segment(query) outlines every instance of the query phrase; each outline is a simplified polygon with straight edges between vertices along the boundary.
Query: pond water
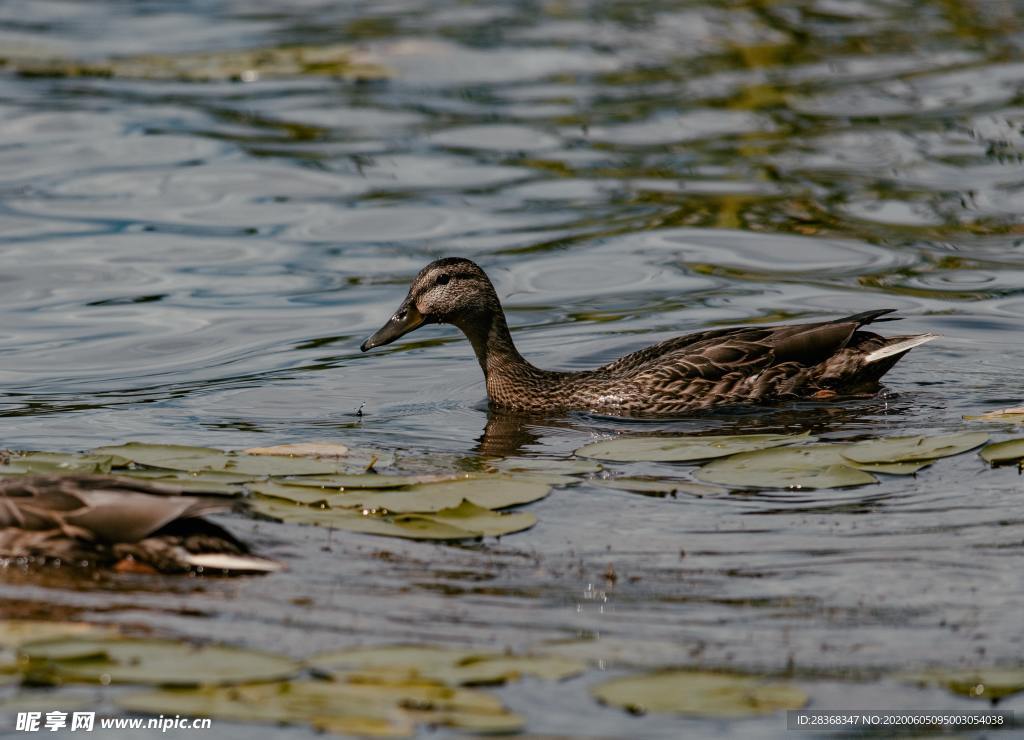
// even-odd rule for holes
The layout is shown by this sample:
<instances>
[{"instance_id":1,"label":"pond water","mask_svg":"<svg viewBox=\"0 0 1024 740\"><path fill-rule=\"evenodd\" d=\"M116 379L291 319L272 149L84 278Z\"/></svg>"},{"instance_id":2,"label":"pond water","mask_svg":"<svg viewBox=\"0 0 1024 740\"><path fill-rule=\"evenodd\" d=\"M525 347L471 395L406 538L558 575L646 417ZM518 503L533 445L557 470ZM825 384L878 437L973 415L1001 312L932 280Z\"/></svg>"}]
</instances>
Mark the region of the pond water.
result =
<instances>
[{"instance_id":1,"label":"pond water","mask_svg":"<svg viewBox=\"0 0 1024 740\"><path fill-rule=\"evenodd\" d=\"M74 59L299 44L353 43L393 70L391 79L372 82L323 78L200 83L0 74L0 435L10 449L75 450L135 439L234 448L325 438L389 451L422 465L474 466L487 457L565 458L581 445L617 433L806 431L830 438L961 431L962 416L1020 404L1024 354L1024 29L1017 3L888 1L467 3L455 1L201 3L21 0L0 5L0 54ZM360 642L430 642L527 649L549 640L594 639L605 667L560 684L529 680L496 691L534 733L589 737L784 736L780 716L731 722L626 713L594 703L587 687L629 667L708 666L791 675L819 708L982 708L966 699L897 682L890 674L914 665L975 666L1020 662L1022 646L1024 527L1021 477L968 454L877 485L841 491L654 498L580 482L528 507L540 520L529 532L468 546L415 543L230 516L223 521L289 568L266 578L230 580L105 576L83 584L12 575L0 586L9 616L69 614L303 655ZM584 369L672 335L724 325L828 317L876 308L900 309L899 333L938 332L944 339L912 352L887 377L887 394L857 403L804 405L675 421L627 421L581 415L521 419L488 411L481 374L468 345L453 328L429 327L385 349L361 355L358 344L390 315L421 265L445 255L469 256L492 275L522 353L540 367ZM223 737L306 737L311 730L218 724ZM687 465L610 466L630 474L686 476Z\"/></svg>"}]
</instances>

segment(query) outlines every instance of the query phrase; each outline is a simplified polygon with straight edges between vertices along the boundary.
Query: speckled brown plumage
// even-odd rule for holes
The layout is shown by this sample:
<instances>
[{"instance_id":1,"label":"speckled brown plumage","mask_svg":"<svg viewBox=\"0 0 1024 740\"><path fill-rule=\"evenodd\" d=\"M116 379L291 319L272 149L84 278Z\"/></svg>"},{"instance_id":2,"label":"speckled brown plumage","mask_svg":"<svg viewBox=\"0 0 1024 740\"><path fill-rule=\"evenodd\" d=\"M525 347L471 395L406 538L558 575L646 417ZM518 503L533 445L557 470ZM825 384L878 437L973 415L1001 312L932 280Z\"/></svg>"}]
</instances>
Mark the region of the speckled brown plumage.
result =
<instances>
[{"instance_id":1,"label":"speckled brown plumage","mask_svg":"<svg viewBox=\"0 0 1024 740\"><path fill-rule=\"evenodd\" d=\"M262 571L278 569L273 562L249 556L247 546L221 527L200 516L230 508L230 503L222 497L199 497L174 486L121 477L84 475L20 475L0 478L0 558L22 558L37 563L56 562L104 566L131 563L137 568L165 572L183 572L211 563L222 563L227 570ZM210 555L229 556L210 560Z\"/></svg>"},{"instance_id":2,"label":"speckled brown plumage","mask_svg":"<svg viewBox=\"0 0 1024 740\"><path fill-rule=\"evenodd\" d=\"M733 404L760 404L800 398L823 398L875 389L880 378L912 347L933 339L934 335L885 337L860 329L892 312L888 309L870 311L830 321L802 324L710 330L667 340L592 370L577 372L546 371L533 366L515 349L498 296L485 273L473 261L448 257L427 265L416 277L405 300L390 321L362 345L363 351L388 343L426 323L448 323L459 327L471 342L485 376L488 395L493 406L524 412L583 410L619 415L650 414L673 415Z\"/></svg>"}]
</instances>

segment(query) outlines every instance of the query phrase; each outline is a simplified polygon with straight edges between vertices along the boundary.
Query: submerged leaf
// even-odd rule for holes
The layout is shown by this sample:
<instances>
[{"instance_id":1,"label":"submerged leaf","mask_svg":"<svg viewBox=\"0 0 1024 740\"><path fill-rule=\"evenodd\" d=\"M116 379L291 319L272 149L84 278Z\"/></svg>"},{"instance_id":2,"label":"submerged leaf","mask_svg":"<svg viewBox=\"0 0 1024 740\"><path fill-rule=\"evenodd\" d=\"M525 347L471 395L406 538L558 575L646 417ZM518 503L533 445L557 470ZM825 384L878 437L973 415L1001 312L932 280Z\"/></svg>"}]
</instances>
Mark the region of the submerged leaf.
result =
<instances>
[{"instance_id":1,"label":"submerged leaf","mask_svg":"<svg viewBox=\"0 0 1024 740\"><path fill-rule=\"evenodd\" d=\"M711 436L639 437L620 437L610 440L592 443L576 450L576 455L604 460L624 462L643 461L666 462L676 461L681 462L702 460L722 457L738 453L775 447L810 440L809 433L789 435L759 434L747 435Z\"/></svg>"},{"instance_id":2,"label":"submerged leaf","mask_svg":"<svg viewBox=\"0 0 1024 740\"><path fill-rule=\"evenodd\" d=\"M1002 668L995 667L976 669L934 669L903 675L902 679L921 685L939 685L954 693L976 699L997 700L1024 691L1024 668Z\"/></svg>"},{"instance_id":3,"label":"submerged leaf","mask_svg":"<svg viewBox=\"0 0 1024 740\"><path fill-rule=\"evenodd\" d=\"M21 646L19 653L26 659L32 673L61 681L131 683L152 685L183 686L217 685L282 679L294 675L298 664L283 656L220 645L196 646L176 640L111 637L65 638L32 643Z\"/></svg>"},{"instance_id":4,"label":"submerged leaf","mask_svg":"<svg viewBox=\"0 0 1024 740\"><path fill-rule=\"evenodd\" d=\"M591 690L601 703L620 707L634 713L657 712L669 712L697 716L724 718L738 718L775 713L779 711L800 709L807 703L808 697L803 691L795 686L752 676L691 670L675 670L611 680L598 685Z\"/></svg>"},{"instance_id":5,"label":"submerged leaf","mask_svg":"<svg viewBox=\"0 0 1024 740\"><path fill-rule=\"evenodd\" d=\"M380 79L388 77L388 71L351 47L336 44L320 46L299 46L234 50L165 55L152 54L93 61L23 59L9 58L0 62L22 75L56 77L93 77L200 82L237 80L242 81L310 75L364 79Z\"/></svg>"},{"instance_id":6,"label":"submerged leaf","mask_svg":"<svg viewBox=\"0 0 1024 740\"><path fill-rule=\"evenodd\" d=\"M842 445L815 444L798 447L775 448L742 453L707 463L698 469L695 474L701 480L722 485L755 489L772 488L815 489L850 487L874 483L878 480L869 473L847 464L841 453L847 448Z\"/></svg>"},{"instance_id":7,"label":"submerged leaf","mask_svg":"<svg viewBox=\"0 0 1024 740\"><path fill-rule=\"evenodd\" d=\"M927 461L963 453L983 444L989 439L988 434L983 432L966 432L954 434L934 436L885 437L878 439L853 444L843 451L843 456L856 463L896 463L914 461Z\"/></svg>"},{"instance_id":8,"label":"submerged leaf","mask_svg":"<svg viewBox=\"0 0 1024 740\"><path fill-rule=\"evenodd\" d=\"M699 497L720 495L725 492L721 488L691 481L683 481L668 479L612 478L608 479L590 481L601 486L650 496L661 497L683 493Z\"/></svg>"},{"instance_id":9,"label":"submerged leaf","mask_svg":"<svg viewBox=\"0 0 1024 740\"><path fill-rule=\"evenodd\" d=\"M1020 462L1024 462L1024 438L1017 438L987 445L979 451L980 456L987 462L993 465L1000 465Z\"/></svg>"}]
</instances>

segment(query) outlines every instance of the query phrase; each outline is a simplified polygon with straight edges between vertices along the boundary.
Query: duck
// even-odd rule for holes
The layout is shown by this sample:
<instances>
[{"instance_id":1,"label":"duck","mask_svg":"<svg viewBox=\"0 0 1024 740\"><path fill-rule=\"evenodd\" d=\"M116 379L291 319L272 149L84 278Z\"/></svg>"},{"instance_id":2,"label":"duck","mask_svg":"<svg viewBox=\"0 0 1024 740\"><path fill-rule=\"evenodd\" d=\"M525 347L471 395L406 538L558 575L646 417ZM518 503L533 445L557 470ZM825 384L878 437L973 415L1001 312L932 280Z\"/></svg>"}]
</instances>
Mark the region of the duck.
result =
<instances>
[{"instance_id":1,"label":"duck","mask_svg":"<svg viewBox=\"0 0 1024 740\"><path fill-rule=\"evenodd\" d=\"M199 572L222 574L273 572L282 567L274 561L249 555L249 547L221 526L206 519L202 515L232 508L223 496L199 495L176 486L124 477L86 474L48 475L15 475L0 477L0 559L35 565L83 564L133 573L172 573Z\"/></svg>"},{"instance_id":2,"label":"duck","mask_svg":"<svg viewBox=\"0 0 1024 740\"><path fill-rule=\"evenodd\" d=\"M539 369L522 357L513 342L506 317L493 284L480 266L466 258L449 257L433 261L418 272L399 307L383 326L360 345L363 352L386 345L427 324L451 324L467 336L483 371L490 406L503 410L528 413L581 411L613 416L682 415L729 406L761 405L794 400L822 400L878 392L880 378L913 348L938 338L934 333L887 337L862 329L870 323L895 320L894 309L878 309L820 322L710 329L668 339L591 370L565 371Z\"/></svg>"}]
</instances>

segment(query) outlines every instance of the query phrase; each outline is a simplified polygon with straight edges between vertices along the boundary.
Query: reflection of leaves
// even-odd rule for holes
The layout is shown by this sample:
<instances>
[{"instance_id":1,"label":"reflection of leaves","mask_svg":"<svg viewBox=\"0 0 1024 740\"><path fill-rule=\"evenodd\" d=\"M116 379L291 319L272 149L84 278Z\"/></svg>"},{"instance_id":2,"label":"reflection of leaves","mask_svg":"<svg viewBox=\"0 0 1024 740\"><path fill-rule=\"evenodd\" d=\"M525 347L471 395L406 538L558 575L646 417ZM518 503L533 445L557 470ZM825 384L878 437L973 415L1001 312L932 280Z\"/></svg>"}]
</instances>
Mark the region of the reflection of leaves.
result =
<instances>
[{"instance_id":1,"label":"reflection of leaves","mask_svg":"<svg viewBox=\"0 0 1024 740\"><path fill-rule=\"evenodd\" d=\"M183 686L216 685L283 679L295 674L298 665L286 657L226 646L194 646L180 641L109 636L84 638L72 637L25 644L19 650L22 657L28 660L28 669L31 674L45 680Z\"/></svg>"},{"instance_id":2,"label":"reflection of leaves","mask_svg":"<svg viewBox=\"0 0 1024 740\"><path fill-rule=\"evenodd\" d=\"M388 71L350 47L341 45L326 45L219 51L171 55L144 55L85 62L56 59L25 59L9 58L3 61L4 66L26 76L67 77L95 77L199 82L218 81L254 81L261 78L295 77L308 75L365 79L379 79L388 77Z\"/></svg>"},{"instance_id":3,"label":"reflection of leaves","mask_svg":"<svg viewBox=\"0 0 1024 740\"><path fill-rule=\"evenodd\" d=\"M1024 668L1012 668L950 669L934 669L903 675L902 679L921 685L939 685L954 693L977 699L997 700L1024 691Z\"/></svg>"},{"instance_id":4,"label":"reflection of leaves","mask_svg":"<svg viewBox=\"0 0 1024 740\"><path fill-rule=\"evenodd\" d=\"M957 434L930 436L887 437L850 445L843 453L844 457L858 463L894 463L931 460L963 453L983 444L988 440L988 434L981 432L966 432Z\"/></svg>"},{"instance_id":5,"label":"reflection of leaves","mask_svg":"<svg viewBox=\"0 0 1024 740\"><path fill-rule=\"evenodd\" d=\"M321 525L351 531L412 539L454 540L479 538L485 536L499 536L528 529L536 523L536 517L532 513L523 512L500 514L464 501L459 506L430 513L380 514L351 509L298 505L274 498L258 495L251 501L253 510L270 517L293 523Z\"/></svg>"},{"instance_id":6,"label":"reflection of leaves","mask_svg":"<svg viewBox=\"0 0 1024 740\"><path fill-rule=\"evenodd\" d=\"M785 445L810 440L809 433L794 435L779 435L765 434L718 436L634 437L625 437L589 444L576 451L577 455L605 460L626 462L641 461L694 461L722 457L738 453Z\"/></svg>"},{"instance_id":7,"label":"reflection of leaves","mask_svg":"<svg viewBox=\"0 0 1024 740\"><path fill-rule=\"evenodd\" d=\"M1017 438L987 445L979 452L983 459L993 465L1000 465L1020 462L1024 462L1024 438Z\"/></svg>"},{"instance_id":8,"label":"reflection of leaves","mask_svg":"<svg viewBox=\"0 0 1024 740\"><path fill-rule=\"evenodd\" d=\"M380 680L389 679L438 681L451 685L494 685L516 680L525 675L551 680L561 680L582 673L587 665L581 660L551 655L515 655L482 652L470 649L427 645L386 645L343 649L314 656L307 662L317 670L334 675L358 676L362 680Z\"/></svg>"},{"instance_id":9,"label":"reflection of leaves","mask_svg":"<svg viewBox=\"0 0 1024 740\"><path fill-rule=\"evenodd\" d=\"M126 710L156 714L180 714L252 722L308 724L319 730L351 735L395 737L411 735L416 724L448 726L484 732L511 732L520 729L523 723L521 718L505 709L499 700L483 692L450 687L432 682L369 682L313 681L307 680L273 684L137 693L117 696L117 704Z\"/></svg>"},{"instance_id":10,"label":"reflection of leaves","mask_svg":"<svg viewBox=\"0 0 1024 740\"><path fill-rule=\"evenodd\" d=\"M840 451L845 450L845 446L820 444L797 447L767 449L740 454L707 463L696 471L696 476L702 480L723 485L751 488L789 488L812 489L849 487L874 483L878 480L868 472L857 469L846 463Z\"/></svg>"},{"instance_id":11,"label":"reflection of leaves","mask_svg":"<svg viewBox=\"0 0 1024 740\"><path fill-rule=\"evenodd\" d=\"M797 687L752 676L690 670L675 670L611 680L593 687L593 692L596 698L603 703L623 708L633 713L656 712L670 712L698 716L737 718L773 713L778 711L799 709L807 703L807 695Z\"/></svg>"},{"instance_id":12,"label":"reflection of leaves","mask_svg":"<svg viewBox=\"0 0 1024 740\"><path fill-rule=\"evenodd\" d=\"M699 497L708 496L713 496L725 493L723 489L691 481L682 481L667 479L612 478L591 481L602 486L650 496L661 497L683 493Z\"/></svg>"}]
</instances>

